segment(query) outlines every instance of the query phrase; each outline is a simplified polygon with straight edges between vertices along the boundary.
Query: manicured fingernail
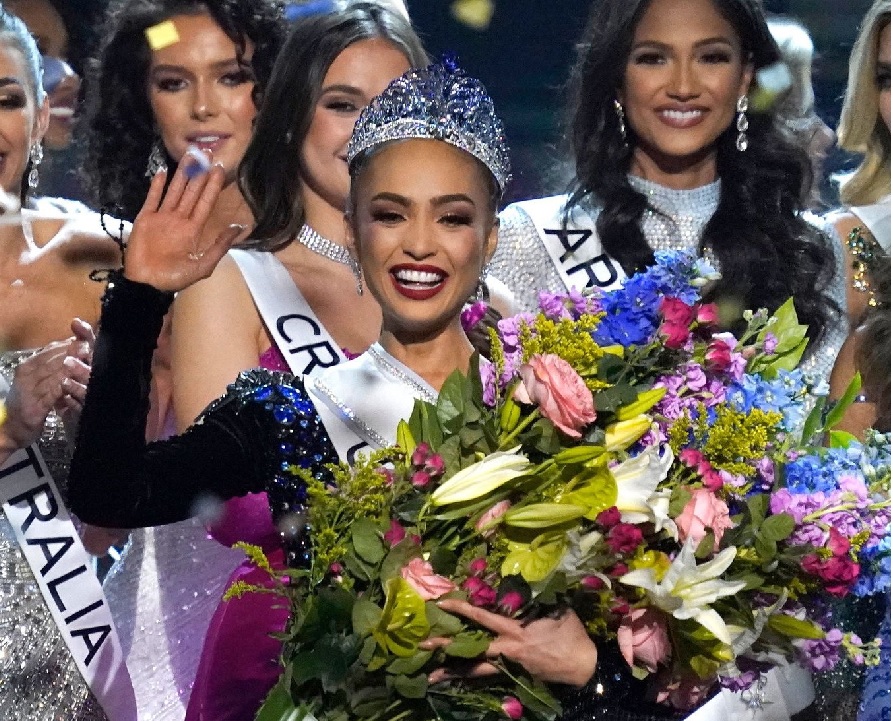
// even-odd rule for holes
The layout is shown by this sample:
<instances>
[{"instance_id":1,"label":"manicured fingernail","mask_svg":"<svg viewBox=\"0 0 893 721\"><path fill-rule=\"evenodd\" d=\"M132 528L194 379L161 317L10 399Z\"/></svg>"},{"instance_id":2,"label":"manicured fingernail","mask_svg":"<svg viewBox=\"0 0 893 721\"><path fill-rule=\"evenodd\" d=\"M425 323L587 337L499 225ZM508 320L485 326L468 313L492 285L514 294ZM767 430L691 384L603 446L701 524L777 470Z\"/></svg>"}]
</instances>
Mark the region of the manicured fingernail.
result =
<instances>
[{"instance_id":1,"label":"manicured fingernail","mask_svg":"<svg viewBox=\"0 0 893 721\"><path fill-rule=\"evenodd\" d=\"M63 365L68 368L71 369L77 368L77 361L74 357L70 356L66 356L63 361Z\"/></svg>"}]
</instances>

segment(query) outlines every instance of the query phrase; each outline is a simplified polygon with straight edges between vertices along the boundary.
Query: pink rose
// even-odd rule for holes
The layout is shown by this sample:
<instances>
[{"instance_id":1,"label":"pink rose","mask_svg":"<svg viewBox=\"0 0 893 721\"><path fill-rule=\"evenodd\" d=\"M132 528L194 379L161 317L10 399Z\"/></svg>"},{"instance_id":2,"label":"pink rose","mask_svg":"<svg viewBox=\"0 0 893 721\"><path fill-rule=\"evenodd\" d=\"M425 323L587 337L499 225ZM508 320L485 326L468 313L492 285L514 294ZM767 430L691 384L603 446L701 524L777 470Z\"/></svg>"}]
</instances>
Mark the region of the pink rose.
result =
<instances>
[{"instance_id":1,"label":"pink rose","mask_svg":"<svg viewBox=\"0 0 893 721\"><path fill-rule=\"evenodd\" d=\"M402 576L425 601L436 599L454 590L456 586L448 579L434 573L431 564L419 558L413 558L401 571Z\"/></svg>"},{"instance_id":2,"label":"pink rose","mask_svg":"<svg viewBox=\"0 0 893 721\"><path fill-rule=\"evenodd\" d=\"M497 596L497 592L488 584L479 578L475 577L470 577L462 584L462 588L468 592L470 603L478 607L490 606L495 603Z\"/></svg>"},{"instance_id":3,"label":"pink rose","mask_svg":"<svg viewBox=\"0 0 893 721\"><path fill-rule=\"evenodd\" d=\"M519 369L522 382L516 390L516 399L523 403L538 405L542 414L567 435L574 438L581 437L580 429L595 421L596 415L591 391L587 388L584 381L566 360L551 354L536 354Z\"/></svg>"},{"instance_id":4,"label":"pink rose","mask_svg":"<svg viewBox=\"0 0 893 721\"><path fill-rule=\"evenodd\" d=\"M732 359L732 350L727 343L720 339L715 338L711 341L705 354L706 363L709 369L715 372L722 372L730 368Z\"/></svg>"},{"instance_id":5,"label":"pink rose","mask_svg":"<svg viewBox=\"0 0 893 721\"><path fill-rule=\"evenodd\" d=\"M691 489L691 498L676 521L682 542L691 538L697 546L706 535L708 528L712 529L715 537L714 552L718 551L721 539L725 530L733 527L727 505L711 491L705 488Z\"/></svg>"},{"instance_id":6,"label":"pink rose","mask_svg":"<svg viewBox=\"0 0 893 721\"><path fill-rule=\"evenodd\" d=\"M665 345L670 348L681 348L689 338L691 325L696 317L696 310L682 301L676 298L665 297L661 302L659 310L664 319L659 331L665 337Z\"/></svg>"},{"instance_id":7,"label":"pink rose","mask_svg":"<svg viewBox=\"0 0 893 721\"><path fill-rule=\"evenodd\" d=\"M656 673L658 665L670 660L671 646L664 618L661 613L652 608L635 608L624 616L617 631L617 639L623 657L632 668L637 663L652 673Z\"/></svg>"}]
</instances>

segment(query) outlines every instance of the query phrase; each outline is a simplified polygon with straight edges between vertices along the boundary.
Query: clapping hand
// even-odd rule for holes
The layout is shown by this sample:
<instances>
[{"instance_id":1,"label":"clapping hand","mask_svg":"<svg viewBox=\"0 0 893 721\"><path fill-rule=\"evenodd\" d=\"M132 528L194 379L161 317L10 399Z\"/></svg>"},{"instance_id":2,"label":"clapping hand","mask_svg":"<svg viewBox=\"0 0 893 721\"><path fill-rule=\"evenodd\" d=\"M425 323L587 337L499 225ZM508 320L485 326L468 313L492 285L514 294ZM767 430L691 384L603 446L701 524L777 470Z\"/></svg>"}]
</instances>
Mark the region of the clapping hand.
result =
<instances>
[{"instance_id":1,"label":"clapping hand","mask_svg":"<svg viewBox=\"0 0 893 721\"><path fill-rule=\"evenodd\" d=\"M202 241L202 232L224 184L224 169L218 164L213 165L208 172L195 173L188 156L182 160L165 193L166 171L159 172L153 177L146 200L132 227L125 254L124 275L131 280L151 285L159 290L177 292L210 275L223 255L246 228L241 225L231 225L210 242Z\"/></svg>"},{"instance_id":2,"label":"clapping hand","mask_svg":"<svg viewBox=\"0 0 893 721\"><path fill-rule=\"evenodd\" d=\"M527 623L490 612L459 599L446 599L438 603L439 607L448 612L461 615L496 634L483 658L461 674L445 668L438 669L430 675L429 682L436 683L460 675L471 677L482 677L498 673L498 669L490 662L502 657L515 661L534 677L546 682L561 683L580 688L590 680L596 668L597 650L578 617L571 610L556 618L543 618ZM419 644L421 648L430 650L448 645L452 640L448 638L432 638Z\"/></svg>"}]
</instances>

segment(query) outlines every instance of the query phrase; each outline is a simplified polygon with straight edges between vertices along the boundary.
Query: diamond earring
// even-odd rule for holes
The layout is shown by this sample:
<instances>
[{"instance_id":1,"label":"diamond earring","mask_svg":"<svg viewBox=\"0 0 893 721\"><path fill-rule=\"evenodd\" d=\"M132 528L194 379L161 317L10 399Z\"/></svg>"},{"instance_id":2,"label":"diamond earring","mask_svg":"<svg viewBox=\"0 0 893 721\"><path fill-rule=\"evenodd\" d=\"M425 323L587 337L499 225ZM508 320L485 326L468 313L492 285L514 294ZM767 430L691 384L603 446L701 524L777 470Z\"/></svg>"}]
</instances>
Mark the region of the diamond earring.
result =
<instances>
[{"instance_id":1,"label":"diamond earring","mask_svg":"<svg viewBox=\"0 0 893 721\"><path fill-rule=\"evenodd\" d=\"M364 292L363 285L363 280L362 271L360 265L354 258L351 266L355 277L356 283L356 292L358 296L362 296Z\"/></svg>"},{"instance_id":2,"label":"diamond earring","mask_svg":"<svg viewBox=\"0 0 893 721\"><path fill-rule=\"evenodd\" d=\"M41 141L38 141L30 147L29 157L30 169L27 178L27 183L30 190L34 191L37 187L39 183L39 166L43 159L44 155L43 149Z\"/></svg>"},{"instance_id":3,"label":"diamond earring","mask_svg":"<svg viewBox=\"0 0 893 721\"><path fill-rule=\"evenodd\" d=\"M161 171L167 172L168 169L165 154L160 139L156 138L153 142L146 166L145 176L151 178Z\"/></svg>"},{"instance_id":4,"label":"diamond earring","mask_svg":"<svg viewBox=\"0 0 893 721\"><path fill-rule=\"evenodd\" d=\"M625 113L622 105L616 98L613 103L619 126L620 133L623 144L626 148L628 146L626 126L625 123Z\"/></svg>"},{"instance_id":5,"label":"diamond earring","mask_svg":"<svg viewBox=\"0 0 893 721\"><path fill-rule=\"evenodd\" d=\"M489 302L490 295L486 280L487 280L488 270L487 266L484 266L481 271L479 277L475 295L475 300L481 302Z\"/></svg>"},{"instance_id":6,"label":"diamond earring","mask_svg":"<svg viewBox=\"0 0 893 721\"><path fill-rule=\"evenodd\" d=\"M744 152L748 147L749 142L746 133L749 127L749 122L746 113L749 107L749 100L747 95L743 94L738 99L736 106L737 115L736 126L738 133L736 140L736 147L739 152Z\"/></svg>"}]
</instances>

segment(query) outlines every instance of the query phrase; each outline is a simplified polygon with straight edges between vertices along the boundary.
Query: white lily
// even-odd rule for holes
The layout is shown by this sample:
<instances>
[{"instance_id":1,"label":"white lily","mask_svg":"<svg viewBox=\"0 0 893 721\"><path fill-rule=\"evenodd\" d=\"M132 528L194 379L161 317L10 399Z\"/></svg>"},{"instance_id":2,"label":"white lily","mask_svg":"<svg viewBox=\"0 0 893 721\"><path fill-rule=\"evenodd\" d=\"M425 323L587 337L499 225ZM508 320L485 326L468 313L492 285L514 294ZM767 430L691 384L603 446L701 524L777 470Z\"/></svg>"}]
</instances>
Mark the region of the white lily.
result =
<instances>
[{"instance_id":1,"label":"white lily","mask_svg":"<svg viewBox=\"0 0 893 721\"><path fill-rule=\"evenodd\" d=\"M731 633L721 616L710 605L720 598L736 594L746 586L745 582L727 582L719 579L736 557L737 549L733 547L725 549L712 560L700 565L696 562L693 543L687 541L665 574L662 580L658 583L653 569L648 568L631 571L618 579L621 583L645 589L650 602L655 606L681 620L692 619L706 628L719 640L726 644L732 644Z\"/></svg>"},{"instance_id":2,"label":"white lily","mask_svg":"<svg viewBox=\"0 0 893 721\"><path fill-rule=\"evenodd\" d=\"M652 446L634 458L629 459L610 470L617 484L617 500L615 504L620 512L623 522L635 524L656 520L651 500L658 486L666 477L674 459L671 449L666 445L662 447Z\"/></svg>"},{"instance_id":3,"label":"white lily","mask_svg":"<svg viewBox=\"0 0 893 721\"><path fill-rule=\"evenodd\" d=\"M431 504L437 506L470 501L480 498L527 472L532 464L523 454L517 453L520 445L509 451L500 451L492 453L481 460L459 471L436 489L431 496Z\"/></svg>"}]
</instances>

